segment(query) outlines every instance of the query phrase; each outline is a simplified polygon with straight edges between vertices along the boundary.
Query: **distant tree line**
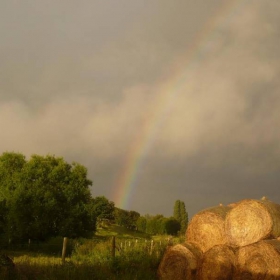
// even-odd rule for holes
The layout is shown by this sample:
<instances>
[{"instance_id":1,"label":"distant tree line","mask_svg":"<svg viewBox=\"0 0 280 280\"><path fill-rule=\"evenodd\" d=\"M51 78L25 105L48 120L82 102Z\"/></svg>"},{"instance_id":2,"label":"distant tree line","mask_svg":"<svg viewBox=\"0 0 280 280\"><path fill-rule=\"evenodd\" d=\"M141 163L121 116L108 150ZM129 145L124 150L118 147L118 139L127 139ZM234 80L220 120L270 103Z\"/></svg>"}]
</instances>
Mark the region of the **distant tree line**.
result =
<instances>
[{"instance_id":1,"label":"distant tree line","mask_svg":"<svg viewBox=\"0 0 280 280\"><path fill-rule=\"evenodd\" d=\"M180 230L180 223L173 217L167 218L162 215L156 215L154 216L146 215L141 217L140 217L137 222L137 227L139 231L142 231L152 235L164 234L173 235L177 235Z\"/></svg>"},{"instance_id":2,"label":"distant tree line","mask_svg":"<svg viewBox=\"0 0 280 280\"><path fill-rule=\"evenodd\" d=\"M136 230L147 233L153 235L158 235L162 234L175 235L185 234L188 223L188 214L186 211L184 202L179 200L175 201L173 216L168 218L161 215L148 215L141 216L138 212L134 211L129 211L125 210L115 207L110 206L110 202L104 197L99 197L98 200L102 199L104 205L101 209L106 209L109 211L103 212L107 215L102 215L98 217L98 220L108 220L121 226L125 227L129 229ZM107 205L107 207L104 206Z\"/></svg>"},{"instance_id":3,"label":"distant tree line","mask_svg":"<svg viewBox=\"0 0 280 280\"><path fill-rule=\"evenodd\" d=\"M137 221L137 229L152 235L159 234L180 235L180 234L184 235L186 231L188 223L188 214L186 210L185 205L183 201L177 200L174 206L173 216L168 218L161 215L157 215L153 216L149 215L141 216Z\"/></svg>"},{"instance_id":4,"label":"distant tree line","mask_svg":"<svg viewBox=\"0 0 280 280\"><path fill-rule=\"evenodd\" d=\"M187 224L185 206L182 201L176 202L174 208L174 217L167 218L162 215L150 216L151 215L141 216L137 211L128 211L115 207L114 202L110 201L105 196L92 197L90 189L92 181L87 178L87 170L83 165L76 163L69 164L63 158L50 155L44 156L32 155L28 161L22 153L6 152L0 156L0 237L14 242L31 239L42 241L54 236L81 237L88 237L93 235L96 230L97 225L104 221L108 221L130 229L145 232L151 234L170 234L174 235L185 230Z\"/></svg>"}]
</instances>

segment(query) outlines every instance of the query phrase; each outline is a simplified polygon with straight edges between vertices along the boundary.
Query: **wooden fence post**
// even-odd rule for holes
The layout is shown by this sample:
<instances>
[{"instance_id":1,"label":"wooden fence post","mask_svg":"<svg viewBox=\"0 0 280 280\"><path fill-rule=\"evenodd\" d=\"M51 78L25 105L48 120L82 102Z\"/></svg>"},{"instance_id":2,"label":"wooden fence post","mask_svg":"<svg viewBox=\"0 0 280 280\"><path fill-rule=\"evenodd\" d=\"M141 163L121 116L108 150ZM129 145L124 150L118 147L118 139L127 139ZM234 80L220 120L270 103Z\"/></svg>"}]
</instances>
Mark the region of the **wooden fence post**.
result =
<instances>
[{"instance_id":1,"label":"wooden fence post","mask_svg":"<svg viewBox=\"0 0 280 280\"><path fill-rule=\"evenodd\" d=\"M112 258L115 258L115 246L116 248L115 243L115 236L113 236L112 239L112 243L111 252Z\"/></svg>"},{"instance_id":2,"label":"wooden fence post","mask_svg":"<svg viewBox=\"0 0 280 280\"><path fill-rule=\"evenodd\" d=\"M67 247L68 238L66 237L63 238L63 242L62 257L62 264L65 264L65 260Z\"/></svg>"},{"instance_id":3,"label":"wooden fence post","mask_svg":"<svg viewBox=\"0 0 280 280\"><path fill-rule=\"evenodd\" d=\"M154 242L152 239L151 241L150 254L151 255L152 255Z\"/></svg>"}]
</instances>

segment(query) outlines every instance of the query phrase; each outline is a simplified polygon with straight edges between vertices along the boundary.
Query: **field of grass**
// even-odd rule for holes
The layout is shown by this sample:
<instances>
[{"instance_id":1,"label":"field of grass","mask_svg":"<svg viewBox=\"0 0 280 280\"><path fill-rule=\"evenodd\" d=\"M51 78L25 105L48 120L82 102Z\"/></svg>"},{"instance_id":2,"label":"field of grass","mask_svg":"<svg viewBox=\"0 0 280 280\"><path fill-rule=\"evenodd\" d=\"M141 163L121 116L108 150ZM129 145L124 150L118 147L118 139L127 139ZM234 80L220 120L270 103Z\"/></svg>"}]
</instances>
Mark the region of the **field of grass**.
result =
<instances>
[{"instance_id":1,"label":"field of grass","mask_svg":"<svg viewBox=\"0 0 280 280\"><path fill-rule=\"evenodd\" d=\"M132 231L116 225L104 225L97 230L95 236L91 239L70 240L67 252L67 258L63 265L61 258L62 238L57 238L49 241L43 244L34 244L13 248L2 252L12 258L15 266L10 268L2 266L0 272L0 279L45 280L63 279L68 280L72 280L76 279L83 280L95 279L99 280L112 279L122 279L126 280L141 279L157 279L157 269L164 252L170 241L168 236L153 237L136 231ZM114 257L112 254L112 241L113 235L115 238L115 244ZM174 239L172 243L179 243L180 239Z\"/></svg>"},{"instance_id":2,"label":"field of grass","mask_svg":"<svg viewBox=\"0 0 280 280\"><path fill-rule=\"evenodd\" d=\"M98 237L102 237L115 236L119 238L137 238L150 239L151 237L150 235L145 233L131 230L125 228L114 224L103 224L103 226L98 227L95 235L98 239Z\"/></svg>"}]
</instances>

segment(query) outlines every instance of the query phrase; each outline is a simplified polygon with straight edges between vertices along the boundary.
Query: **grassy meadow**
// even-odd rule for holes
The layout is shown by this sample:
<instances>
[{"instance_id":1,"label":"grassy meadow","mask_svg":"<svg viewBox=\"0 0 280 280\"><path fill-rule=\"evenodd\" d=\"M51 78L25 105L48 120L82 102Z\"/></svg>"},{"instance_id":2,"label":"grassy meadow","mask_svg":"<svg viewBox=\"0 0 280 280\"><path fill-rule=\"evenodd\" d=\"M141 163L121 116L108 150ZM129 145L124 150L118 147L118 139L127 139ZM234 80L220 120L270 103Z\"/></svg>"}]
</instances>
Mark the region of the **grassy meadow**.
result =
<instances>
[{"instance_id":1,"label":"grassy meadow","mask_svg":"<svg viewBox=\"0 0 280 280\"><path fill-rule=\"evenodd\" d=\"M69 240L68 243L65 263L62 263L61 254L63 238L54 238L45 243L37 244L32 242L15 246L10 245L10 247L1 251L13 260L15 267L1 266L0 275L0 279L48 280L55 279L77 279L81 280L96 279L148 279L157 279L157 270L159 263L166 248L170 243L170 237L166 236L150 236L140 232L128 230L122 227L115 225L105 225L99 227L95 235L90 239ZM172 238L172 244L182 241L177 238ZM113 236L115 239L115 250L112 249Z\"/></svg>"}]
</instances>

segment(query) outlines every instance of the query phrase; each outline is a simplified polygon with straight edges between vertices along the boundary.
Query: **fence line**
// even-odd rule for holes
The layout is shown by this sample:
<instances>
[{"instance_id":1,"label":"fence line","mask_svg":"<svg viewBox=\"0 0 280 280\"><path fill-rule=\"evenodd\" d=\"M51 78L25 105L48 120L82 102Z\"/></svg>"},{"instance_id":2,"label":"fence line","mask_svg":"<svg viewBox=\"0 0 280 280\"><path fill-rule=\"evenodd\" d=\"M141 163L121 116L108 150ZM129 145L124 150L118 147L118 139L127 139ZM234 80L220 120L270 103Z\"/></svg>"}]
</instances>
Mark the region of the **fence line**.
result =
<instances>
[{"instance_id":1,"label":"fence line","mask_svg":"<svg viewBox=\"0 0 280 280\"><path fill-rule=\"evenodd\" d=\"M116 253L116 249L120 255L136 248L147 252L147 254L151 255L154 253L159 256L160 251L165 250L167 247L172 245L172 241L171 238L165 238L167 239L163 241L161 240L157 241L152 239L150 240L144 239L146 240L134 238L136 239L127 239L123 240L122 238L119 239L114 236L115 237L112 237L111 247L112 257L115 257Z\"/></svg>"}]
</instances>

